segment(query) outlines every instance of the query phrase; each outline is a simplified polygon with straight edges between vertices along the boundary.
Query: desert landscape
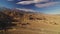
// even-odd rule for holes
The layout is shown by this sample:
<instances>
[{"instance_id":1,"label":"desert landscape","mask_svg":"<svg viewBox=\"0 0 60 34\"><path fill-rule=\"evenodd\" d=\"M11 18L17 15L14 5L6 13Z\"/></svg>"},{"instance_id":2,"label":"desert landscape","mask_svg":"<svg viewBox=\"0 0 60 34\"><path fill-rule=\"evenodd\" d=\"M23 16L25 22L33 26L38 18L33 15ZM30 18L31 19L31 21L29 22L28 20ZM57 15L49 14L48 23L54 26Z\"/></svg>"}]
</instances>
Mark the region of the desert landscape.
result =
<instances>
[{"instance_id":1,"label":"desert landscape","mask_svg":"<svg viewBox=\"0 0 60 34\"><path fill-rule=\"evenodd\" d=\"M2 25L0 25L0 34L60 34L60 15L57 14L57 15L52 15L52 14L43 14L43 13L37 13L37 12L29 12L29 11L27 12L25 11L14 9L11 10L11 9L4 8L3 10L0 10L0 24L2 23L3 24L3 26ZM7 31L5 33L1 31ZM12 24L13 26L11 27L11 25L10 24ZM4 28L2 29L2 27ZM7 23L5 24L5 23ZM6 24L8 24L6 25ZM12 23L13 23L13 24ZM4 26L4 27L3 26ZM11 28L10 28L11 27Z\"/></svg>"}]
</instances>

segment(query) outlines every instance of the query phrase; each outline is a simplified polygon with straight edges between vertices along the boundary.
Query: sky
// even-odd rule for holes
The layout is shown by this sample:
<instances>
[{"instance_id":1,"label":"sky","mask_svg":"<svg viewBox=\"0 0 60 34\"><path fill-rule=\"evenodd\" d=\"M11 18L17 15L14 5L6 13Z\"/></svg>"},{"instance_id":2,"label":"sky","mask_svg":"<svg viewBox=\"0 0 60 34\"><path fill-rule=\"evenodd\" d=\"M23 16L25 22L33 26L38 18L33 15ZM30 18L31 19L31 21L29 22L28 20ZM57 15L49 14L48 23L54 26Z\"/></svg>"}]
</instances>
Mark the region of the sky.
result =
<instances>
[{"instance_id":1,"label":"sky","mask_svg":"<svg viewBox=\"0 0 60 34\"><path fill-rule=\"evenodd\" d=\"M42 13L51 14L60 14L60 0L0 0L0 7L5 7L9 8L13 9L11 8L16 8L20 10L31 11L42 12Z\"/></svg>"}]
</instances>

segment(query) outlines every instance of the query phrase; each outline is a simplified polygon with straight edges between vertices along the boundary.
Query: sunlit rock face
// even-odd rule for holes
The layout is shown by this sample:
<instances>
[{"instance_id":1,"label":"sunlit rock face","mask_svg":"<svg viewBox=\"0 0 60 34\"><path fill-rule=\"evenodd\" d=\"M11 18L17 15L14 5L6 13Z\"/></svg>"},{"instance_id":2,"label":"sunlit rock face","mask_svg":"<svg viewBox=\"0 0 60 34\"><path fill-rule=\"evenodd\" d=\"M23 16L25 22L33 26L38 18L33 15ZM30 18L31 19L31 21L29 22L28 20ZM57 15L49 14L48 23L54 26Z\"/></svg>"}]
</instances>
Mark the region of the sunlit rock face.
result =
<instances>
[{"instance_id":1,"label":"sunlit rock face","mask_svg":"<svg viewBox=\"0 0 60 34\"><path fill-rule=\"evenodd\" d=\"M1 10L0 15L1 15L1 11L3 13L3 14L2 15L5 16L6 15L6 16L10 16L12 19L13 21L11 22L16 24L16 26L12 28L14 29L10 29L6 32L9 34L60 34L60 16L58 15L51 15L40 13L27 12L14 9L15 10L8 9L10 10L6 9L2 11ZM2 17L0 17L0 18L1 20ZM3 15L4 14L6 14L4 15ZM3 18L4 18L4 17L3 17Z\"/></svg>"}]
</instances>

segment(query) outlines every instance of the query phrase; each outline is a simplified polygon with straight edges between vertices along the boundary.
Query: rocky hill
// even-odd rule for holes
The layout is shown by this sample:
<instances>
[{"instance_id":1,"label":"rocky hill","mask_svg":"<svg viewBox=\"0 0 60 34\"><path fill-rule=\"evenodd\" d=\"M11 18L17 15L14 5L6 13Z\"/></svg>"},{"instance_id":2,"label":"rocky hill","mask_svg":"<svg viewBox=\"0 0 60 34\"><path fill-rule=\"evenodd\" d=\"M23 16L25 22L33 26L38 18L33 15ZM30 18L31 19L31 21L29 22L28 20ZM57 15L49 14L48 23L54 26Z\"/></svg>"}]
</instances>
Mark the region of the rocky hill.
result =
<instances>
[{"instance_id":1,"label":"rocky hill","mask_svg":"<svg viewBox=\"0 0 60 34\"><path fill-rule=\"evenodd\" d=\"M6 23L11 22L17 25L15 27L13 27L13 29L10 29L7 31L7 34L60 34L60 16L59 15L49 15L50 14L36 13L36 12L30 12L28 11L27 13L26 11L18 10L16 9L11 10L11 9L4 9L4 10L0 11L0 21L6 20L7 18L9 18L9 21L7 20L8 22ZM12 19L12 21L10 19ZM9 16L9 17L6 16ZM2 19L4 19L2 20ZM2 17L1 17L2 16ZM6 18L5 18L6 17ZM9 18L10 17L10 18Z\"/></svg>"}]
</instances>

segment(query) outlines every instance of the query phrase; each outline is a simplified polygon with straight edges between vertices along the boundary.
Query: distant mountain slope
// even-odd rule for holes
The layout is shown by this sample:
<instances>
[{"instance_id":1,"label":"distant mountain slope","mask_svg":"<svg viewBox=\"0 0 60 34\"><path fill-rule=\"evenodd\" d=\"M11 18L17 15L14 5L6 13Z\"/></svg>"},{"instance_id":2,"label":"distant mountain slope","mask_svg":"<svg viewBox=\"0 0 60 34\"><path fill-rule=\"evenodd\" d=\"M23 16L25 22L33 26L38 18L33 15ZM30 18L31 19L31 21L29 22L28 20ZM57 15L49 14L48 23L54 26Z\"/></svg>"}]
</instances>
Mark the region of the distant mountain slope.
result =
<instances>
[{"instance_id":1,"label":"distant mountain slope","mask_svg":"<svg viewBox=\"0 0 60 34\"><path fill-rule=\"evenodd\" d=\"M9 30L8 29L8 33L11 34L57 34L58 33L59 34L60 32L60 16L58 15L50 15L41 13L31 12L28 11L28 12L20 10L14 9L10 9L4 8L4 10L0 11L0 20L0 22L2 17L1 16L3 16L3 20L6 16L10 16L6 18L10 18L9 17L14 21L11 22L17 24L17 26L16 27L12 27L15 29Z\"/></svg>"}]
</instances>

